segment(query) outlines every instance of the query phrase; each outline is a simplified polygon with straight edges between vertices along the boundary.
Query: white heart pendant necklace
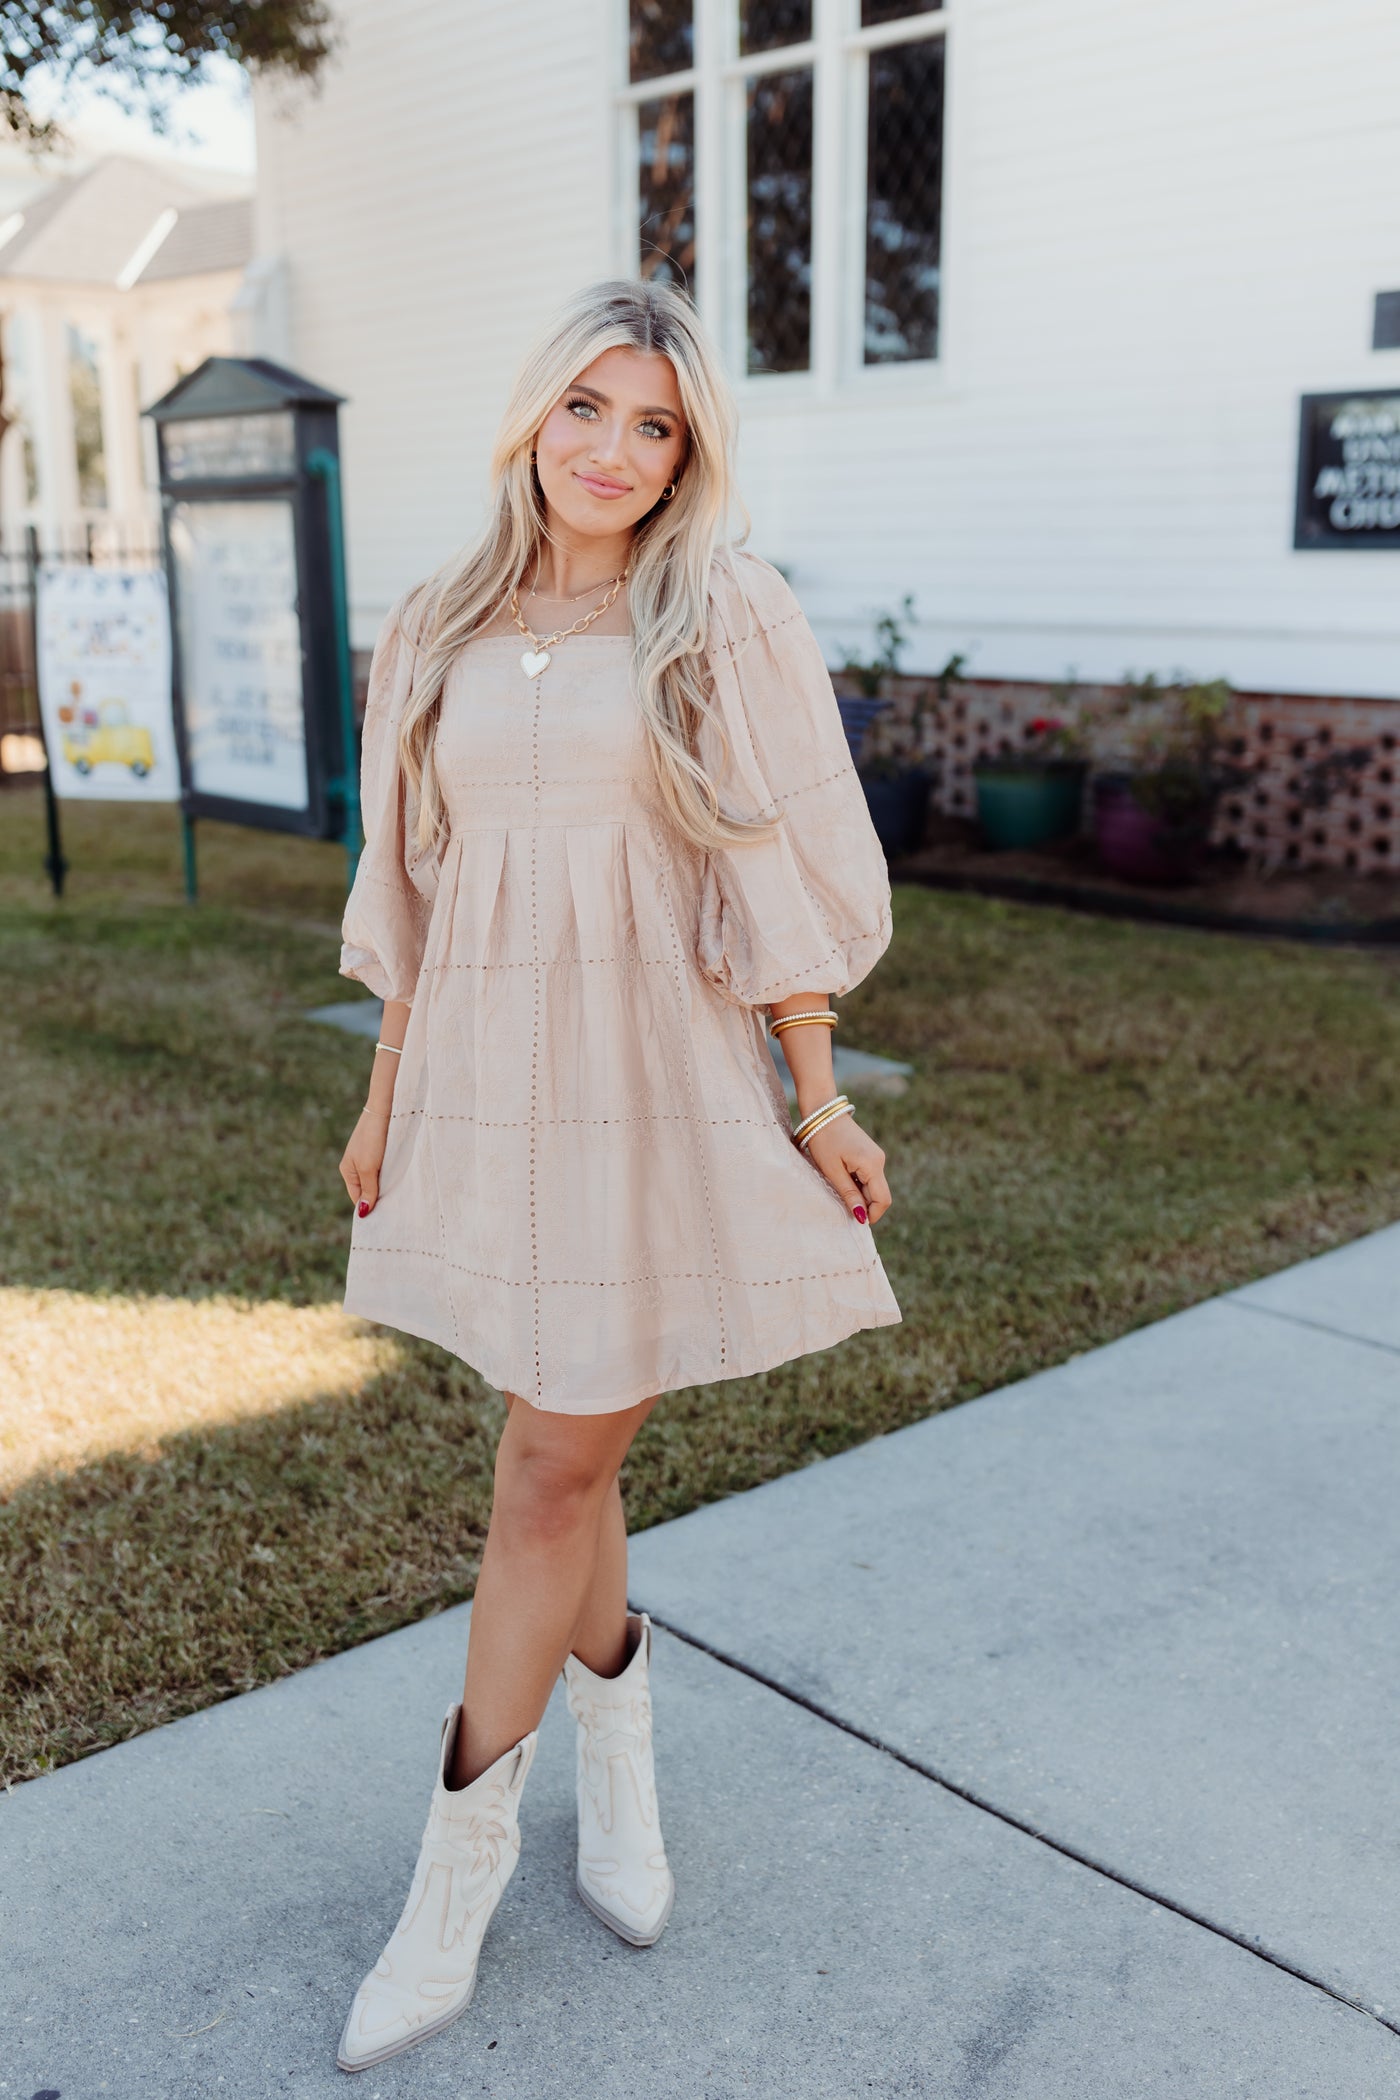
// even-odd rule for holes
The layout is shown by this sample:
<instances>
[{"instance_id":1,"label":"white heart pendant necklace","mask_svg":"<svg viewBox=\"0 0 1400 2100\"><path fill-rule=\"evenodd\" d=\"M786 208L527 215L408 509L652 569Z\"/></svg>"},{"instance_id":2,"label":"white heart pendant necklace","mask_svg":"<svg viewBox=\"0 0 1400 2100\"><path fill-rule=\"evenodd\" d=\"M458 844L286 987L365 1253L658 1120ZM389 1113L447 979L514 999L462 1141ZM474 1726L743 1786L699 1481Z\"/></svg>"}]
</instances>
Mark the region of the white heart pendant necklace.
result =
<instances>
[{"instance_id":1,"label":"white heart pendant necklace","mask_svg":"<svg viewBox=\"0 0 1400 2100\"><path fill-rule=\"evenodd\" d=\"M526 623L520 609L517 585L512 588L510 606L517 627L530 645L521 653L520 662L527 679L534 680L540 677L551 662L553 647L570 636L584 631L612 605L626 580L630 567L630 559L621 574L614 579L602 601L593 611L570 626L543 637L537 636Z\"/></svg>"}]
</instances>

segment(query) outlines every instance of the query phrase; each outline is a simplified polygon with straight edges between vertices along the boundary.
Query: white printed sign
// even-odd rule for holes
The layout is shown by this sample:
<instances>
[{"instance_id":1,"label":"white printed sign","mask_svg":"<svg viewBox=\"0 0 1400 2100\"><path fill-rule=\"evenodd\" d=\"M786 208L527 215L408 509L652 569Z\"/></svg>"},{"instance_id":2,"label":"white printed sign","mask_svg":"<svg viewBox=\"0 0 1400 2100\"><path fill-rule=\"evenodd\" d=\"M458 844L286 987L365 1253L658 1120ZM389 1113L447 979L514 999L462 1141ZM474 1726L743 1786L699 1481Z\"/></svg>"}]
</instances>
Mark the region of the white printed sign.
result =
<instances>
[{"instance_id":1,"label":"white printed sign","mask_svg":"<svg viewBox=\"0 0 1400 2100\"><path fill-rule=\"evenodd\" d=\"M265 806L304 811L309 803L296 561L291 504L281 499L176 503L169 517L181 650L181 689L191 787L199 793Z\"/></svg>"},{"instance_id":2,"label":"white printed sign","mask_svg":"<svg viewBox=\"0 0 1400 2100\"><path fill-rule=\"evenodd\" d=\"M163 571L42 563L36 577L39 696L55 794L70 799L171 802L179 799L180 783L172 713L168 597Z\"/></svg>"}]
</instances>

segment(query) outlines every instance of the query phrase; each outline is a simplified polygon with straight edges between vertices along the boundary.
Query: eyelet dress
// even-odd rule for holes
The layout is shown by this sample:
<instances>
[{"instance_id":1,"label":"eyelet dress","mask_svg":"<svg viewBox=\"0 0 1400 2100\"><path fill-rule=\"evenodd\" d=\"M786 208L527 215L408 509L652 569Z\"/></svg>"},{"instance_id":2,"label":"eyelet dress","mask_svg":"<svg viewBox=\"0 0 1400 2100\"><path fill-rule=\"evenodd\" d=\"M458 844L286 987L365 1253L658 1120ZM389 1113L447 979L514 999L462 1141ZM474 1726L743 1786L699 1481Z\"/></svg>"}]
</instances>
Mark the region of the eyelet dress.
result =
<instances>
[{"instance_id":1,"label":"eyelet dress","mask_svg":"<svg viewBox=\"0 0 1400 2100\"><path fill-rule=\"evenodd\" d=\"M769 564L743 553L715 560L707 657L728 750L706 728L698 751L730 811L782 810L777 836L705 853L678 835L659 798L631 674L631 637L583 633L559 645L545 674L526 678L518 635L478 635L459 651L442 692L433 751L449 828L435 855L415 844L416 806L398 764L397 737L417 658L388 615L373 653L362 746L363 850L344 915L340 969L383 997L411 1002L375 1208L352 1224L343 1309L438 1343L541 1410L606 1413L669 1390L754 1373L902 1317L867 1225L858 1224L819 1170L791 1144L789 1110L767 1046L762 1007L797 993L842 993L865 976L890 941L890 888L819 646L784 579Z\"/></svg>"}]
</instances>

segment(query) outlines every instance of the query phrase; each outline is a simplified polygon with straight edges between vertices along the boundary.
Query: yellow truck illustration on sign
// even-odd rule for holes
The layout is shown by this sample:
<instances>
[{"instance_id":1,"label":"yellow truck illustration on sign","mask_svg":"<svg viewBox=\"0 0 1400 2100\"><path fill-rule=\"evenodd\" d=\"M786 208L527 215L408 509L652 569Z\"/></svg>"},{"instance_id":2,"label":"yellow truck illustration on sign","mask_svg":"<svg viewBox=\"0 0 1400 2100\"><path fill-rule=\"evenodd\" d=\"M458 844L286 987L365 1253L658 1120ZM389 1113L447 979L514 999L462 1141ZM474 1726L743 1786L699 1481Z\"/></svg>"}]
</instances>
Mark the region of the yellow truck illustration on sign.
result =
<instances>
[{"instance_id":1,"label":"yellow truck illustration on sign","mask_svg":"<svg viewBox=\"0 0 1400 2100\"><path fill-rule=\"evenodd\" d=\"M62 727L62 754L80 775L88 775L95 765L106 762L126 765L137 778L143 777L155 766L154 744L149 730L131 722L126 702L110 698L94 706L79 705L76 700L57 709Z\"/></svg>"}]
</instances>

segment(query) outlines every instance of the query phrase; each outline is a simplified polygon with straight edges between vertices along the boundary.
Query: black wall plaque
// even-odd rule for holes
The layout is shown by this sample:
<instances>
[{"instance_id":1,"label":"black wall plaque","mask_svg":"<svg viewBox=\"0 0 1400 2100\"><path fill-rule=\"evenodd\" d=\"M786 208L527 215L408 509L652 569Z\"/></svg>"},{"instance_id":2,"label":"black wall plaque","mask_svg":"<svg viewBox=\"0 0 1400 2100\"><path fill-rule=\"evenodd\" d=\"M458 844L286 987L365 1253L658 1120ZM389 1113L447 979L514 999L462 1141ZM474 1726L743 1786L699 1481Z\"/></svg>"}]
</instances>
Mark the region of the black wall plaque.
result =
<instances>
[{"instance_id":1,"label":"black wall plaque","mask_svg":"<svg viewBox=\"0 0 1400 2100\"><path fill-rule=\"evenodd\" d=\"M1302 550L1369 547L1400 547L1400 387L1303 396L1301 406L1294 547Z\"/></svg>"},{"instance_id":2,"label":"black wall plaque","mask_svg":"<svg viewBox=\"0 0 1400 2100\"><path fill-rule=\"evenodd\" d=\"M1400 348L1400 290L1376 293L1372 349L1383 350Z\"/></svg>"}]
</instances>

